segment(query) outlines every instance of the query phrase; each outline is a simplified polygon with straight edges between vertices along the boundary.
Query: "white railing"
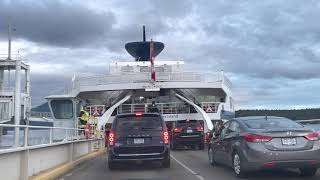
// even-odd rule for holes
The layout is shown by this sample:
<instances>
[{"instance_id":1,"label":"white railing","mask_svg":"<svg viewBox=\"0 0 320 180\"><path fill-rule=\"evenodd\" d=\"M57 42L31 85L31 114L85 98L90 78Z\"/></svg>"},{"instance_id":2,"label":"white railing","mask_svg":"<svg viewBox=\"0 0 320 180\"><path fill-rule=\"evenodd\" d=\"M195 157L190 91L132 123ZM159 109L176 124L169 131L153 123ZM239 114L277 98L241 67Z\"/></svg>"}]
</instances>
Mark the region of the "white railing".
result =
<instances>
[{"instance_id":1,"label":"white railing","mask_svg":"<svg viewBox=\"0 0 320 180\"><path fill-rule=\"evenodd\" d=\"M24 60L27 59L23 56L19 54L11 54L11 60ZM8 54L0 54L0 60L7 60L8 56Z\"/></svg>"},{"instance_id":2,"label":"white railing","mask_svg":"<svg viewBox=\"0 0 320 180\"><path fill-rule=\"evenodd\" d=\"M31 147L37 145L50 145L59 143L70 142L74 142L88 139L85 136L85 129L70 128L60 127L36 126L20 125L4 124L0 124L0 154L2 150L14 149L21 147ZM18 146L15 141L14 133L16 128L20 129ZM99 137L94 137L91 133L89 139L101 138L103 136L103 132Z\"/></svg>"},{"instance_id":3,"label":"white railing","mask_svg":"<svg viewBox=\"0 0 320 180\"><path fill-rule=\"evenodd\" d=\"M222 103L218 102L201 102L201 108L207 113L217 113L218 111L219 105Z\"/></svg>"},{"instance_id":4,"label":"white railing","mask_svg":"<svg viewBox=\"0 0 320 180\"><path fill-rule=\"evenodd\" d=\"M52 116L50 112L41 112L31 111L31 115L30 113L31 117L39 118L43 118L43 117L47 118L51 118Z\"/></svg>"},{"instance_id":5,"label":"white railing","mask_svg":"<svg viewBox=\"0 0 320 180\"><path fill-rule=\"evenodd\" d=\"M66 92L72 92L72 90L79 90L80 87L87 86L93 86L113 84L133 83L146 82L150 82L150 73L146 72L140 72L138 73L128 73L110 74L106 75L88 76L85 77L83 76L76 77L71 83L71 85ZM206 73L184 72L156 72L157 82L193 82L216 83L223 83L231 89L232 85L229 79L220 73Z\"/></svg>"},{"instance_id":6,"label":"white railing","mask_svg":"<svg viewBox=\"0 0 320 180\"><path fill-rule=\"evenodd\" d=\"M189 104L178 102L174 102L172 103L156 103L155 105L161 114L183 114L196 113L196 111L192 112L192 108ZM146 113L152 111L152 103L143 103L141 104L123 104L118 107L118 113L132 113L141 112ZM217 113L220 102L201 102L201 107L205 112L210 113Z\"/></svg>"}]
</instances>

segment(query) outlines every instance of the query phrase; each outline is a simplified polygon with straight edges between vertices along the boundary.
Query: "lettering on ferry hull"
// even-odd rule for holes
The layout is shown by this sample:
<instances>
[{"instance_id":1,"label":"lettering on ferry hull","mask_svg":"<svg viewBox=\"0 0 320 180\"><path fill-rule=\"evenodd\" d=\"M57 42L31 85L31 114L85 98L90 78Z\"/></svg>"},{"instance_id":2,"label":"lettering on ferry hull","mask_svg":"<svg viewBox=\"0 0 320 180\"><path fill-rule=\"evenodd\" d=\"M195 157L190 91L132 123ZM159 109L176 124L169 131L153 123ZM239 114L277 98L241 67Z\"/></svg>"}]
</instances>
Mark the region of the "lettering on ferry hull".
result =
<instances>
[{"instance_id":1,"label":"lettering on ferry hull","mask_svg":"<svg viewBox=\"0 0 320 180\"><path fill-rule=\"evenodd\" d=\"M143 87L145 90L146 91L160 91L160 89L162 86L161 85L157 85L153 83L152 83L148 85L144 85Z\"/></svg>"},{"instance_id":2,"label":"lettering on ferry hull","mask_svg":"<svg viewBox=\"0 0 320 180\"><path fill-rule=\"evenodd\" d=\"M163 114L162 116L165 121L168 121L177 120L179 116L177 115L179 114Z\"/></svg>"}]
</instances>

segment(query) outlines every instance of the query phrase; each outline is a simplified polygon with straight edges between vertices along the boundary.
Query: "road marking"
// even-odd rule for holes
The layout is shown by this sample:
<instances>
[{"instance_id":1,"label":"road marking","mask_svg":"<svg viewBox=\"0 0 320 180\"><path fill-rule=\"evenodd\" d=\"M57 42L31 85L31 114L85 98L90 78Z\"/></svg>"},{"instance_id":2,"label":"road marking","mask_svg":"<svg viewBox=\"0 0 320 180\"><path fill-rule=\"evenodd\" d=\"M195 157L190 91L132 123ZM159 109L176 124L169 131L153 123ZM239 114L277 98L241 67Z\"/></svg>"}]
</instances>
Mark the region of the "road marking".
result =
<instances>
[{"instance_id":1,"label":"road marking","mask_svg":"<svg viewBox=\"0 0 320 180\"><path fill-rule=\"evenodd\" d=\"M178 160L172 155L170 155L172 159L173 159L184 168L189 171L192 175L195 175L198 179L203 180L205 179L203 177L198 174L200 173L197 173L184 164Z\"/></svg>"}]
</instances>

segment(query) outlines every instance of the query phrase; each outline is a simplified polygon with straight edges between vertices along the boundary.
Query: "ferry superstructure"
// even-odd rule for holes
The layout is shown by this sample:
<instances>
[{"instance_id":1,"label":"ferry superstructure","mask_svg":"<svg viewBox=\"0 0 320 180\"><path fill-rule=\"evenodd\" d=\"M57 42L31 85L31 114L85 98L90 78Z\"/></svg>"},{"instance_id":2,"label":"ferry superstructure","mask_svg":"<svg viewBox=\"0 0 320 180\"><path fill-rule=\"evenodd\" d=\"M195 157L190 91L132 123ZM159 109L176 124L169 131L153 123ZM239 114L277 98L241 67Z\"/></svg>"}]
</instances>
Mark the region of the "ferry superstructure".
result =
<instances>
[{"instance_id":1,"label":"ferry superstructure","mask_svg":"<svg viewBox=\"0 0 320 180\"><path fill-rule=\"evenodd\" d=\"M180 60L172 61L165 61L156 59L151 67L150 54L150 46L152 43L155 58L161 52L164 47L164 43L158 42L146 41L145 34L143 30L143 41L139 42L131 42L126 44L126 50L134 57L134 61L122 62L112 62L109 66L109 72L105 74L93 75L75 75L72 79L69 87L66 93L61 95L53 95L46 97L51 111L55 126L64 127L77 127L77 117L82 106L89 110L92 116L95 116L98 120L98 128L102 127L107 123L112 123L114 116L121 113L148 112L152 104L156 105L166 122L190 119L203 120L205 129L207 131L213 128L211 121L232 118L234 115L234 102L232 94L232 84L228 78L222 72L212 73L189 72L184 70L185 62ZM156 77L155 81L150 79L150 74L152 67L155 72Z\"/></svg>"}]
</instances>

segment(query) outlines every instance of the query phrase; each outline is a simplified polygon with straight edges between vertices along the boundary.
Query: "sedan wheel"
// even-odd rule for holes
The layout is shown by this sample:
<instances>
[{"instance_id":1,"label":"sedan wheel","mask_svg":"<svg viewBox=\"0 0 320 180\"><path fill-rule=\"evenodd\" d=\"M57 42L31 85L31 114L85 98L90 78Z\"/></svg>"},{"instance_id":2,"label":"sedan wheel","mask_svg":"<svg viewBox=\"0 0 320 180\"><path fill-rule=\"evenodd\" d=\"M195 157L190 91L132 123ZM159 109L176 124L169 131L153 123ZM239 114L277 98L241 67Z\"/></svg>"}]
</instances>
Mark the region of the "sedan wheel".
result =
<instances>
[{"instance_id":1,"label":"sedan wheel","mask_svg":"<svg viewBox=\"0 0 320 180\"><path fill-rule=\"evenodd\" d=\"M241 162L241 158L240 156L236 151L233 155L233 168L235 173L237 177L242 177L240 178L246 177L247 174L243 171L242 165Z\"/></svg>"}]
</instances>

